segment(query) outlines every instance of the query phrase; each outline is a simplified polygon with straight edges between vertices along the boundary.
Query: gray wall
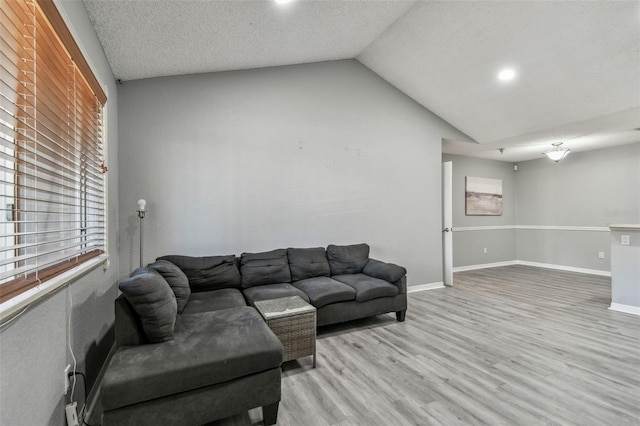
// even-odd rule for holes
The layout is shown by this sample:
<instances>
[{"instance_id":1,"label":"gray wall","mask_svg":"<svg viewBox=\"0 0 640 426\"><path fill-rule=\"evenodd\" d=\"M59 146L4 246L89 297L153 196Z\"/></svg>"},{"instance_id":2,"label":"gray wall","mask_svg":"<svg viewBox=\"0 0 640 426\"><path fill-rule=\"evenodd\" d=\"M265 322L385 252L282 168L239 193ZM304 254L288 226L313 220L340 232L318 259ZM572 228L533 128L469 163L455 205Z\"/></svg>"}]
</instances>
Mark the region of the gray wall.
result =
<instances>
[{"instance_id":1,"label":"gray wall","mask_svg":"<svg viewBox=\"0 0 640 426\"><path fill-rule=\"evenodd\" d=\"M145 248L144 263L166 254L209 255L269 250L281 247L303 247L366 242L372 246L372 256L407 266L410 286L442 281L440 232L441 216L441 138L463 135L375 75L355 60L253 70L130 81L119 86L120 168L121 271L126 272L139 265L138 225L135 211L138 198L148 200L144 229Z\"/></svg>"},{"instance_id":2,"label":"gray wall","mask_svg":"<svg viewBox=\"0 0 640 426\"><path fill-rule=\"evenodd\" d=\"M516 191L518 195L516 219L518 225L605 227L612 223L640 223L640 142L611 148L569 154L565 159L557 163L544 159L521 162L516 177ZM608 232L580 231L551 231L518 229L516 238L518 259L522 260L606 271L610 271L610 237ZM605 252L606 259L598 259L598 251Z\"/></svg>"},{"instance_id":3,"label":"gray wall","mask_svg":"<svg viewBox=\"0 0 640 426\"><path fill-rule=\"evenodd\" d=\"M453 217L453 229L468 227L506 226L515 226L515 207L516 203L515 182L515 177L512 163L445 154L442 161L452 161ZM453 236L454 256L454 267L483 264L514 260L516 254L515 229L489 229L481 230L454 231ZM499 216L465 216L465 180L466 176L496 179L502 180L503 192L503 214ZM483 253L485 247L488 253Z\"/></svg>"},{"instance_id":4,"label":"gray wall","mask_svg":"<svg viewBox=\"0 0 640 426\"><path fill-rule=\"evenodd\" d=\"M524 225L563 225L604 227L613 222L618 221L638 223L640 219L640 142L604 149L572 153L558 163L545 159L520 162L516 174L516 188L518 199L516 211L518 223Z\"/></svg>"},{"instance_id":5,"label":"gray wall","mask_svg":"<svg viewBox=\"0 0 640 426\"><path fill-rule=\"evenodd\" d=\"M109 97L107 109L108 179L108 205L109 211L108 238L111 266L105 271L99 268L33 305L21 316L2 328L0 335L0 425L66 425L64 412L63 373L66 366L72 362L68 347L70 343L78 360L78 371L86 372L91 387L112 345L113 339L113 301L116 296L118 273L117 251L118 209L118 152L117 93L112 73L86 13L82 2L68 0L62 2L62 13L68 17L76 37Z\"/></svg>"},{"instance_id":6,"label":"gray wall","mask_svg":"<svg viewBox=\"0 0 640 426\"><path fill-rule=\"evenodd\" d=\"M600 150L572 153L558 163L543 158L519 163L517 172L513 172L513 164L467 157L443 155L443 161L453 160L454 188L454 227L510 226L604 228L613 223L640 223L640 142ZM513 230L486 230L454 232L454 266L458 267L513 260L533 262L599 271L610 271L610 237L608 231L578 230L517 229ZM464 176L490 177L503 180L504 215L495 217L464 216ZM605 252L605 259L599 259L597 252ZM482 252L483 247L489 248L486 256ZM503 247L492 252L491 246Z\"/></svg>"},{"instance_id":7,"label":"gray wall","mask_svg":"<svg viewBox=\"0 0 640 426\"><path fill-rule=\"evenodd\" d=\"M612 295L611 300L612 304L624 305L628 307L636 307L636 312L640 312L640 229L623 229L615 228L611 233L611 238L610 236L612 256L611 262L612 282ZM621 240L623 236L629 237L629 245L622 245Z\"/></svg>"}]
</instances>

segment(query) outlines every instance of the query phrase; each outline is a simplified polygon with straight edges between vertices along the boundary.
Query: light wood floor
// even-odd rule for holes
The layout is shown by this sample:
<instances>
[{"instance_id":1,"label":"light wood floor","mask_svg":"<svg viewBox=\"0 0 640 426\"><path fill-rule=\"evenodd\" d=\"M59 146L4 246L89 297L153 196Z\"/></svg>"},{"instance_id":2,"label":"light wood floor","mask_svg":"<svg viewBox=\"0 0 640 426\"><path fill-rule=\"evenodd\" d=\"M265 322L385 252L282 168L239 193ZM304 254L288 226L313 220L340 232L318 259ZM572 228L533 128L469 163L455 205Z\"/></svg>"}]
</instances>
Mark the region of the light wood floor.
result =
<instances>
[{"instance_id":1,"label":"light wood floor","mask_svg":"<svg viewBox=\"0 0 640 426\"><path fill-rule=\"evenodd\" d=\"M311 369L311 357L284 364L278 425L507 425L640 425L640 317L608 310L610 299L610 278L520 266L511 266L455 274L454 287L410 294L406 322L398 324L392 314L320 329L318 340L318 369ZM261 425L261 409L255 409L245 414L213 423L217 426Z\"/></svg>"}]
</instances>

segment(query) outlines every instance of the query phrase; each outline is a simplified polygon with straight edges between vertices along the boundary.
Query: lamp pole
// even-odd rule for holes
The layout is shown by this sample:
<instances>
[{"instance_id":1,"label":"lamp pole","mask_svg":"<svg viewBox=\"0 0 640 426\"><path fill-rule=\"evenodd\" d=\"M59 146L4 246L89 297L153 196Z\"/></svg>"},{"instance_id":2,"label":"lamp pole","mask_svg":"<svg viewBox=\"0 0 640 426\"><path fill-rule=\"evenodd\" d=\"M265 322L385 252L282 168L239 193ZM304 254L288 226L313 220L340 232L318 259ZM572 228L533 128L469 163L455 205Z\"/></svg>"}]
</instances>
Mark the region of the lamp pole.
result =
<instances>
[{"instance_id":1,"label":"lamp pole","mask_svg":"<svg viewBox=\"0 0 640 426\"><path fill-rule=\"evenodd\" d=\"M146 206L146 202L143 198L138 201L138 208L137 212L140 220L140 267L143 267L143 220L145 216L146 212L145 208Z\"/></svg>"}]
</instances>

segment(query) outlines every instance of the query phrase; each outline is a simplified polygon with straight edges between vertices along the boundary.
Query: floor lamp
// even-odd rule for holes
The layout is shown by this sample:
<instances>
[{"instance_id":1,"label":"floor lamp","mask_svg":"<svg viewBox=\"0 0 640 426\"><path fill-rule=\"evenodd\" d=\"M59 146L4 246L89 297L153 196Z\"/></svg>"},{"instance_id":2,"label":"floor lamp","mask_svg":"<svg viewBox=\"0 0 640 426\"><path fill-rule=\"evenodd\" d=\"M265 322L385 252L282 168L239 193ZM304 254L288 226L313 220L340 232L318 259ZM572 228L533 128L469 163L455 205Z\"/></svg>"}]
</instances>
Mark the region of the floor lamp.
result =
<instances>
[{"instance_id":1,"label":"floor lamp","mask_svg":"<svg viewBox=\"0 0 640 426\"><path fill-rule=\"evenodd\" d=\"M140 220L140 267L143 267L143 220L145 216L146 211L145 209L146 205L146 201L143 199L139 199L137 203L138 207L137 213Z\"/></svg>"}]
</instances>

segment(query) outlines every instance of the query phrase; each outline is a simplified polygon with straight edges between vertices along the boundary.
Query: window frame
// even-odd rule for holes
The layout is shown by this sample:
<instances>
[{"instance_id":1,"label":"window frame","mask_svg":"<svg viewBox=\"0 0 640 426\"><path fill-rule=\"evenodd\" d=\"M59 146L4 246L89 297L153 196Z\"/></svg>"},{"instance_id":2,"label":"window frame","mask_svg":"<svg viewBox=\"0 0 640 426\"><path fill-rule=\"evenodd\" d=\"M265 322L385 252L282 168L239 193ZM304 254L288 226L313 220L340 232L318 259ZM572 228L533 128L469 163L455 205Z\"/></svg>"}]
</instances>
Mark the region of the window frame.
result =
<instances>
[{"instance_id":1,"label":"window frame","mask_svg":"<svg viewBox=\"0 0 640 426\"><path fill-rule=\"evenodd\" d=\"M60 262L52 266L38 269L39 281L0 303L0 323L20 310L51 292L97 268L101 263L106 271L108 264L109 254L108 197L108 180L105 174L102 181L103 190L101 206L104 210L102 230L104 239L99 252L87 252L73 259ZM69 17L63 16L63 10L58 8L53 0L31 0L40 10L53 29L55 34L66 50L78 71L91 90L101 106L102 116L102 155L105 165L107 161L107 150L108 146L107 123L108 106L106 92L101 86L71 30L72 26L65 24ZM11 281L4 284L11 286L15 283ZM17 279L15 286L20 286ZM106 173L106 166L102 172Z\"/></svg>"}]
</instances>

